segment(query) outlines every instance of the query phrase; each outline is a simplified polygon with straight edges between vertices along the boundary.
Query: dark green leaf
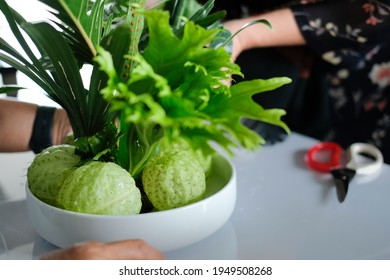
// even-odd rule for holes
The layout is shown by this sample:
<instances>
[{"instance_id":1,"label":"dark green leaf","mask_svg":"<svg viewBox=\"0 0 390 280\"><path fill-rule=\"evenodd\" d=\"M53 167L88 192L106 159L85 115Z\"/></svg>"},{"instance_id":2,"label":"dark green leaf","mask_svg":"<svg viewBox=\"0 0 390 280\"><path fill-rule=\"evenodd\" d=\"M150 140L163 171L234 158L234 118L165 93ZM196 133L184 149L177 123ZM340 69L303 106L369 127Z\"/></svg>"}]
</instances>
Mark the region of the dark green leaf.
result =
<instances>
[{"instance_id":1,"label":"dark green leaf","mask_svg":"<svg viewBox=\"0 0 390 280\"><path fill-rule=\"evenodd\" d=\"M73 55L72 51L64 39L59 32L46 22L33 24L27 23L23 24L23 28L34 42L40 52L49 58L55 70L52 74L61 91L47 92L53 99L58 101L61 106L67 111L73 127L76 138L80 136L89 135L87 103L85 91L77 62Z\"/></svg>"},{"instance_id":2,"label":"dark green leaf","mask_svg":"<svg viewBox=\"0 0 390 280\"><path fill-rule=\"evenodd\" d=\"M17 90L15 91L22 89L24 89L24 87L14 86L2 86L4 87L0 87L0 94L11 92Z\"/></svg>"}]
</instances>

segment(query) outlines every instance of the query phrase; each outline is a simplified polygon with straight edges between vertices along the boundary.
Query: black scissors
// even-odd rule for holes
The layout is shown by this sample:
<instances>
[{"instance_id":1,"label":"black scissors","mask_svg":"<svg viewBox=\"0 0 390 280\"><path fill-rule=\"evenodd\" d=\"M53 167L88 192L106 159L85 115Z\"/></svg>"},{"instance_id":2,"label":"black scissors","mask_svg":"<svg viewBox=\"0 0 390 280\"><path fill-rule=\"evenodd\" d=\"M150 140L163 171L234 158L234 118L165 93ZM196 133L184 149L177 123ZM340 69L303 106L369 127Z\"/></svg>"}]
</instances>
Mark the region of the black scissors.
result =
<instances>
[{"instance_id":1,"label":"black scissors","mask_svg":"<svg viewBox=\"0 0 390 280\"><path fill-rule=\"evenodd\" d=\"M343 152L341 146L334 142L320 142L309 149L307 153L307 163L309 167L317 171L327 173L331 172L336 186L338 199L341 204L344 201L348 192L349 182L353 179L355 175L369 175L377 172L383 167L383 156L379 149L373 145L365 143L354 143L349 148L349 160L344 166L342 162ZM316 158L316 155L320 152L326 152L330 154L329 161L321 161ZM365 155L372 159L372 160L362 163L360 159L359 155Z\"/></svg>"}]
</instances>

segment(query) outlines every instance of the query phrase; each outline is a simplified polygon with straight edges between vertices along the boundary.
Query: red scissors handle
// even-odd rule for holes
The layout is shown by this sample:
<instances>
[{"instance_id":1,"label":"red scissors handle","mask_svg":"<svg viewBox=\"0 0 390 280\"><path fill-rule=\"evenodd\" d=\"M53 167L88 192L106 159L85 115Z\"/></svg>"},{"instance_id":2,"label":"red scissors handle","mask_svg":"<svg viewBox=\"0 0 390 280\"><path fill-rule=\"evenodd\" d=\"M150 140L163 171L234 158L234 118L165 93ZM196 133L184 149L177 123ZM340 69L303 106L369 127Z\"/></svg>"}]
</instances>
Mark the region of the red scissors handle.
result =
<instances>
[{"instance_id":1,"label":"red scissors handle","mask_svg":"<svg viewBox=\"0 0 390 280\"><path fill-rule=\"evenodd\" d=\"M342 166L341 159L343 151L340 145L334 142L320 142L309 149L307 153L307 163L309 167L315 170L326 173L330 172L333 168L339 168ZM321 161L316 158L316 154L319 152L324 152L329 153L329 161Z\"/></svg>"}]
</instances>

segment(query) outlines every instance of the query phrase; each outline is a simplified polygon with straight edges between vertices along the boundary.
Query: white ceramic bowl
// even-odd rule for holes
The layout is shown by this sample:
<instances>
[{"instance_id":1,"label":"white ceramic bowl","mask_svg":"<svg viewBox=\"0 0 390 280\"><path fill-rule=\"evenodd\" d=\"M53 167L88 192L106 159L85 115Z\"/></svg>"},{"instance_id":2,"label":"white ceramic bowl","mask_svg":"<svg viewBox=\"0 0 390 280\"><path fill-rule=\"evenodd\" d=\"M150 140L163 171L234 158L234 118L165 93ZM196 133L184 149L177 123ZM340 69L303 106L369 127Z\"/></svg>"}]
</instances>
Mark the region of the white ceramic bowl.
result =
<instances>
[{"instance_id":1,"label":"white ceramic bowl","mask_svg":"<svg viewBox=\"0 0 390 280\"><path fill-rule=\"evenodd\" d=\"M234 209L236 200L236 171L231 161L221 156L215 156L213 160L212 172L207 181L207 194L205 199L187 206L165 211L154 212L130 216L109 216L77 213L60 209L47 204L38 199L32 194L27 185L27 206L31 222L38 234L49 242L59 247L66 247L76 243L90 240L106 242L139 238L144 240L161 251L165 252L181 248L201 240L212 234L225 224L230 217Z\"/></svg>"}]
</instances>

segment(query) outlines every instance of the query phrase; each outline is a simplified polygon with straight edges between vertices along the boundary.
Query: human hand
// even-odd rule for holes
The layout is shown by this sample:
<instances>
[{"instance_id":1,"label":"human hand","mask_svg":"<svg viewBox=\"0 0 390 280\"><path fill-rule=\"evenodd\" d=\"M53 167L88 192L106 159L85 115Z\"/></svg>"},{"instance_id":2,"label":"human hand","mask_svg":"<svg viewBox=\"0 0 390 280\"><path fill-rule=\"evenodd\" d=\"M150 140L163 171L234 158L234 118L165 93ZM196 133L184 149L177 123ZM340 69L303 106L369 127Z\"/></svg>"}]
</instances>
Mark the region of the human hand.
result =
<instances>
[{"instance_id":1,"label":"human hand","mask_svg":"<svg viewBox=\"0 0 390 280\"><path fill-rule=\"evenodd\" d=\"M151 8L155 6L161 2L160 0L147 0L146 3L146 8Z\"/></svg>"},{"instance_id":2,"label":"human hand","mask_svg":"<svg viewBox=\"0 0 390 280\"><path fill-rule=\"evenodd\" d=\"M81 243L68 248L53 251L42 256L40 259L45 260L160 260L164 259L164 255L161 252L154 248L144 241L136 239L138 240L127 240L108 243L90 241L90 242Z\"/></svg>"},{"instance_id":3,"label":"human hand","mask_svg":"<svg viewBox=\"0 0 390 280\"><path fill-rule=\"evenodd\" d=\"M233 39L233 50L232 59L235 60L240 53L253 48L279 47L286 46L300 46L305 45L305 40L296 21L292 10L288 8L284 8L252 16L226 21L223 26L233 34L241 30ZM263 22L263 20L267 20L271 24L272 28L264 24L252 24L248 25L248 23ZM247 28L242 29L245 25Z\"/></svg>"},{"instance_id":4,"label":"human hand","mask_svg":"<svg viewBox=\"0 0 390 280\"><path fill-rule=\"evenodd\" d=\"M231 59L234 63L236 59L244 49L241 39L241 37L239 33L233 37L232 44L233 48L232 49ZM234 34L242 27L238 25L241 23L240 22L236 20L232 20L224 22L224 28L230 31L232 33L230 34Z\"/></svg>"}]
</instances>

